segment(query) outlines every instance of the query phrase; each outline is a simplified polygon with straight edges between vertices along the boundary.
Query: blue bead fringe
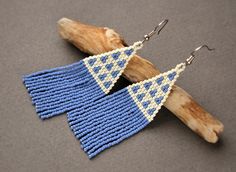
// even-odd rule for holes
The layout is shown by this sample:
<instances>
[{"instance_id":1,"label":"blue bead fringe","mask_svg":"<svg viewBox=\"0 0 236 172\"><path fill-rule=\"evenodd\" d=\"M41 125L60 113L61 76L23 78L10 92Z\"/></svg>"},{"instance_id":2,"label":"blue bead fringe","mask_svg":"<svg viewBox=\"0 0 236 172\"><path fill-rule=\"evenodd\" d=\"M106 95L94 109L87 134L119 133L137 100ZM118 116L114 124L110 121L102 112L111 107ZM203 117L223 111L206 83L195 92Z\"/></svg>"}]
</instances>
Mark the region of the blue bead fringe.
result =
<instances>
[{"instance_id":1,"label":"blue bead fringe","mask_svg":"<svg viewBox=\"0 0 236 172\"><path fill-rule=\"evenodd\" d=\"M32 99L32 103L36 106L36 111L41 119L49 118L60 114L84 105L105 95L86 67L83 61L79 61L79 62L69 65L61 67L45 70L28 75L23 77L23 81Z\"/></svg>"},{"instance_id":2,"label":"blue bead fringe","mask_svg":"<svg viewBox=\"0 0 236 172\"><path fill-rule=\"evenodd\" d=\"M102 151L116 144L133 135L145 127L149 122L143 115L136 105L126 89L123 89L115 93L102 98L93 103L87 105L68 112L68 123L76 138L80 140L82 149L88 154L89 158L92 158L98 154Z\"/></svg>"}]
</instances>

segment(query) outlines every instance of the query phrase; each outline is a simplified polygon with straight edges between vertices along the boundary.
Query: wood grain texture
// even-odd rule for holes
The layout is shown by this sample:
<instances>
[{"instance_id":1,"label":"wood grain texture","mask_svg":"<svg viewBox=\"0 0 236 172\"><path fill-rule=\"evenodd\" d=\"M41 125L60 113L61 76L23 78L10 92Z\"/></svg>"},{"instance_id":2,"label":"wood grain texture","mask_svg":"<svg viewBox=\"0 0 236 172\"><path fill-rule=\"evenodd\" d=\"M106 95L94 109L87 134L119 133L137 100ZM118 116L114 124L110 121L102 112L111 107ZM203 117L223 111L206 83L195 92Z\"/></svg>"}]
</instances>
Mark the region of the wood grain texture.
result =
<instances>
[{"instance_id":1,"label":"wood grain texture","mask_svg":"<svg viewBox=\"0 0 236 172\"><path fill-rule=\"evenodd\" d=\"M219 140L219 135L223 130L224 127L222 123L205 110L196 102L193 99L190 95L181 88L176 85L175 84L164 106L168 109L184 123L196 133L207 141L211 143L215 143ZM65 18L58 20L59 32L62 38L70 42L84 52L92 55L99 54L112 50L123 47L127 45L122 37L112 29L105 27L98 27L90 25L84 24L80 22ZM156 75L160 73L160 72L152 63L145 59L137 55L135 55L130 61L125 70L123 76L130 81L134 83L147 79Z\"/></svg>"}]
</instances>

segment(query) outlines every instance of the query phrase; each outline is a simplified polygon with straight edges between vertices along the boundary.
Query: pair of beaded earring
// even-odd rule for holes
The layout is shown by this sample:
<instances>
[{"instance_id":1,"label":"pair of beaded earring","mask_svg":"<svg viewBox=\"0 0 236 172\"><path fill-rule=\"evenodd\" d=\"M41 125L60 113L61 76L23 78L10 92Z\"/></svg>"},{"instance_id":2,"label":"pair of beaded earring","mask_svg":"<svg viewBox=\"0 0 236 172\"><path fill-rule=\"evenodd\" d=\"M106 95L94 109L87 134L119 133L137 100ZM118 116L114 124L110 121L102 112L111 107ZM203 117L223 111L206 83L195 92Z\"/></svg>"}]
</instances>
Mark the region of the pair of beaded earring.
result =
<instances>
[{"instance_id":1,"label":"pair of beaded earring","mask_svg":"<svg viewBox=\"0 0 236 172\"><path fill-rule=\"evenodd\" d=\"M68 123L76 138L80 140L82 149L88 154L89 158L92 158L104 150L119 143L125 139L137 133L149 124L154 118L168 97L174 84L179 76L181 72L183 72L187 66L191 64L195 57L194 53L204 47L210 51L213 50L206 45L202 45L194 50L189 58L187 58L185 62L178 64L175 68L151 78L131 85L118 91L118 92L111 94L83 107L75 109L67 113Z\"/></svg>"},{"instance_id":2,"label":"pair of beaded earring","mask_svg":"<svg viewBox=\"0 0 236 172\"><path fill-rule=\"evenodd\" d=\"M118 143L140 131L152 121L168 97L173 86L180 74L185 70L186 66L191 64L195 57L194 53L204 47L212 51L207 45L200 46L192 52L190 57L184 62L179 64L174 68L166 72L149 79L133 84L112 94L107 95L124 70L129 61L134 55L138 49L141 49L145 41L148 41L155 33L159 34L169 20L164 20L151 32L144 36L144 40L136 42L132 46L119 49L102 54L89 57L77 63L63 67L38 72L24 77L24 82L31 96L41 119L48 118L67 111L68 123L76 138L80 140L82 149L87 153L90 159L104 150Z\"/></svg>"}]
</instances>

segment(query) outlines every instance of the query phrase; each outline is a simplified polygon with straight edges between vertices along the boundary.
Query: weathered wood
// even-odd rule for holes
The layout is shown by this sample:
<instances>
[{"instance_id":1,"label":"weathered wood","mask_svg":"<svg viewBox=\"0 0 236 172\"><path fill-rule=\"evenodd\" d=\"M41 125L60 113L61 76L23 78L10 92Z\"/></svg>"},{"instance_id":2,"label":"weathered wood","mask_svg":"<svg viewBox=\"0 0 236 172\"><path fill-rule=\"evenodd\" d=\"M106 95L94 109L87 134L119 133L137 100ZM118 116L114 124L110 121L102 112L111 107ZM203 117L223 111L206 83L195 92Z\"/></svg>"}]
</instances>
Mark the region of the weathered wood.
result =
<instances>
[{"instance_id":1,"label":"weathered wood","mask_svg":"<svg viewBox=\"0 0 236 172\"><path fill-rule=\"evenodd\" d=\"M223 124L203 109L200 105L196 103L190 95L181 88L175 85L173 88L171 93L164 106L168 109L175 115L185 124L195 132L205 139L207 141L211 143L216 143L218 140L218 136L223 130ZM102 53L118 48L126 46L125 42L120 36L120 35L113 30L106 27L99 27L83 24L77 21L75 21L65 18L63 18L58 21L59 28L59 32L62 38L72 43L82 51L89 54L98 54ZM132 82L136 82L141 81L154 76L160 73L159 71L152 63L137 55L135 55L130 61L128 65L123 74L123 76Z\"/></svg>"}]
</instances>

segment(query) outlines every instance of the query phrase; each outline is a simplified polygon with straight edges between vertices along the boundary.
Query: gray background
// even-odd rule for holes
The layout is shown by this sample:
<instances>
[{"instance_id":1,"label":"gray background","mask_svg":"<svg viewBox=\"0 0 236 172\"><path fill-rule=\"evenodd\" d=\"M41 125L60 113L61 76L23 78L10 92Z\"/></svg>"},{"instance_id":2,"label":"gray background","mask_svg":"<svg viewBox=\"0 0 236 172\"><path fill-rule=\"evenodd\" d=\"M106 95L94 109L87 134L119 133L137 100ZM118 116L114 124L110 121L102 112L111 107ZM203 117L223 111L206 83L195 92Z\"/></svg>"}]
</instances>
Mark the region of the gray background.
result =
<instances>
[{"instance_id":1,"label":"gray background","mask_svg":"<svg viewBox=\"0 0 236 172\"><path fill-rule=\"evenodd\" d=\"M64 1L54 0L47 1L41 0L0 0L0 93L0 172L60 171L65 172L87 172L96 171L100 172L123 171L135 172L148 171L222 171L227 172L236 170L235 164L236 160L236 132L235 103L236 95L235 90L236 82L235 78L236 72L235 50L236 40L236 0L153 0L137 1L119 0L115 1L68 0ZM193 49L204 43L216 48L215 52L200 51L196 61L179 79L178 84L191 94L204 108L222 121L226 127L219 143L213 145L206 142L181 123L174 115L164 108L160 111L158 116L152 124L135 136L110 149L105 151L92 160L88 159L84 152L80 149L80 144L74 137L69 129L64 115L42 122L37 116L21 80L21 75L44 69L69 64L87 56L61 39L58 35L56 22L62 17L66 17L79 20L83 22L101 26L107 26L113 28L123 35L129 44L142 38L142 35L148 32L159 22L165 18L171 19L169 23L160 36L154 38L146 44L140 54L155 64L164 72L185 59ZM124 80L122 84L128 84Z\"/></svg>"}]
</instances>

